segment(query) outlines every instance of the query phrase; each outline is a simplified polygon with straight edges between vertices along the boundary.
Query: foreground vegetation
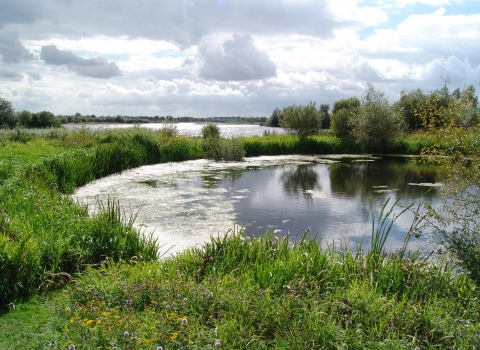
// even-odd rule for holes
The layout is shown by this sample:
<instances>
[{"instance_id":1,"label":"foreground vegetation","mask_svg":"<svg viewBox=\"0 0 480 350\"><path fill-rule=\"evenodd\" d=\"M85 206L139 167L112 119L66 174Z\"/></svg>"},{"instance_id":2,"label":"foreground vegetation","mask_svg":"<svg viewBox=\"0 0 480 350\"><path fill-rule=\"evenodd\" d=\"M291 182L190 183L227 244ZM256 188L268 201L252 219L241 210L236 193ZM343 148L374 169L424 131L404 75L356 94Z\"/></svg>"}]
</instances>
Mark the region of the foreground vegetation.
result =
<instances>
[{"instance_id":1,"label":"foreground vegetation","mask_svg":"<svg viewBox=\"0 0 480 350\"><path fill-rule=\"evenodd\" d=\"M396 255L385 257L381 248L365 254L355 254L333 247L324 251L311 239L294 246L270 236L257 240L246 239L237 233L215 239L200 249L191 250L159 262L156 254L157 242L134 229L132 219L126 219L114 202L98 203L104 207L96 217L88 217L87 208L77 206L68 196L75 188L95 179L140 165L207 157L223 160L245 155L312 153L346 153L372 150L369 145L325 135L319 135L301 140L288 134L232 140L221 139L212 125L201 138L178 137L170 125L156 132L139 128L95 132L84 129L68 132L61 129L33 130L21 129L0 133L0 305L7 313L0 318L1 348L151 349L210 348L326 348L371 349L389 346L396 348L471 348L480 347L478 290L469 276L415 256ZM423 134L414 134L389 144L388 152L417 154L427 146L437 147L436 138Z\"/></svg>"}]
</instances>

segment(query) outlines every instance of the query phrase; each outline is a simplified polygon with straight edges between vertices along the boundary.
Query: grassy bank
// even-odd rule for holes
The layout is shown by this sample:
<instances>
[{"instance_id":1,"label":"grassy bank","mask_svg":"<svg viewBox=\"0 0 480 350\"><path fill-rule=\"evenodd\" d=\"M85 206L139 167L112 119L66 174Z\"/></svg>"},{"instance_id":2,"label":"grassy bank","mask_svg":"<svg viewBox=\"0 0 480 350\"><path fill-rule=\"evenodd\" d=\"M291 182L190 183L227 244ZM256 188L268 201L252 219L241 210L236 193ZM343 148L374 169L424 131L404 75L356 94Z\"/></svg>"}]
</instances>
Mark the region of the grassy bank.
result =
<instances>
[{"instance_id":1,"label":"grassy bank","mask_svg":"<svg viewBox=\"0 0 480 350\"><path fill-rule=\"evenodd\" d=\"M80 207L67 196L76 188L95 179L141 165L200 158L206 156L201 138L170 137L161 131L134 128L129 130L91 131L84 129L70 132L59 130L39 132L20 131L0 134L0 307L6 312L0 320L0 348L66 349L73 344L79 349L149 349L212 348L295 349L318 348L373 349L388 346L395 348L471 348L480 346L478 293L466 275L454 275L450 269L432 265L415 256L383 258L378 254L352 254L346 251L322 250L314 241L307 240L297 246L269 237L252 241L235 234L213 240L202 249L196 249L158 262L156 252L158 242L141 234L133 228L133 219L125 220L115 202L103 203L103 210L95 217L88 217L87 208ZM288 134L241 139L248 156L305 153L360 153L371 151L368 146L342 142L327 135L312 138L302 143ZM416 154L432 141L425 135L416 135L398 141L383 152ZM32 295L41 295L32 302L21 303ZM11 327L16 319L22 336ZM40 327L28 323L36 319Z\"/></svg>"}]
</instances>

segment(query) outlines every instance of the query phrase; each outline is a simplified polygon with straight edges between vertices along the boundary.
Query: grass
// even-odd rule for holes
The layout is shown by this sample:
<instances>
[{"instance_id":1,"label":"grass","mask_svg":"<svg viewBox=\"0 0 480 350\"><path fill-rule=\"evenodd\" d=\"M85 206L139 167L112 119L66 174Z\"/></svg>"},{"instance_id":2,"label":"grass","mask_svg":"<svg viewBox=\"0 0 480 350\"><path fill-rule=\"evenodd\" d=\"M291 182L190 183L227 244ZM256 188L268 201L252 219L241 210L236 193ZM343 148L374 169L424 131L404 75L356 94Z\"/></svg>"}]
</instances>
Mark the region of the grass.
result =
<instances>
[{"instance_id":1,"label":"grass","mask_svg":"<svg viewBox=\"0 0 480 350\"><path fill-rule=\"evenodd\" d=\"M0 318L0 349L65 349L74 345L78 349L155 349L160 346L166 349L250 348L256 349L373 349L386 347L414 349L455 348L478 348L480 336L478 292L468 276L413 255L395 254L386 257L381 244L388 233L388 210L382 211L372 250L365 254L332 247L324 249L307 237L297 245L268 235L259 239L250 239L237 232L214 238L202 247L188 250L174 257L158 261L156 254L157 242L132 228L134 218L127 219L113 201L98 204L103 208L96 217L90 217L86 208L72 202L68 196L75 188L95 179L141 165L200 158L206 155L200 138L172 137L165 133L138 128L127 130L92 131L82 129L70 132L21 130L13 133L0 133L0 305L4 313ZM313 137L302 143L287 134L241 139L248 156L302 153L357 153L369 150L367 146L340 141L327 135ZM413 153L431 141L427 135L414 135L397 142L389 151L408 150Z\"/></svg>"}]
</instances>

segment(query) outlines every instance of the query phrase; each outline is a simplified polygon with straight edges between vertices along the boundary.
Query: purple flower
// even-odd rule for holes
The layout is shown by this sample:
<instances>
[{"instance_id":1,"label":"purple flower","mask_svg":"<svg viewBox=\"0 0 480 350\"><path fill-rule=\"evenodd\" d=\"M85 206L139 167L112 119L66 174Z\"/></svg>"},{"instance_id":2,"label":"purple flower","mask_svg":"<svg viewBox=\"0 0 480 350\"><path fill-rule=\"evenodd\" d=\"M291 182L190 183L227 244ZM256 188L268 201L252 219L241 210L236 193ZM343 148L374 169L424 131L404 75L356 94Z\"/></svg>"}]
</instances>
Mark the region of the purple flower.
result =
<instances>
[{"instance_id":1,"label":"purple flower","mask_svg":"<svg viewBox=\"0 0 480 350\"><path fill-rule=\"evenodd\" d=\"M215 348L216 347L220 347L221 346L221 342L220 339L216 339L214 343Z\"/></svg>"}]
</instances>

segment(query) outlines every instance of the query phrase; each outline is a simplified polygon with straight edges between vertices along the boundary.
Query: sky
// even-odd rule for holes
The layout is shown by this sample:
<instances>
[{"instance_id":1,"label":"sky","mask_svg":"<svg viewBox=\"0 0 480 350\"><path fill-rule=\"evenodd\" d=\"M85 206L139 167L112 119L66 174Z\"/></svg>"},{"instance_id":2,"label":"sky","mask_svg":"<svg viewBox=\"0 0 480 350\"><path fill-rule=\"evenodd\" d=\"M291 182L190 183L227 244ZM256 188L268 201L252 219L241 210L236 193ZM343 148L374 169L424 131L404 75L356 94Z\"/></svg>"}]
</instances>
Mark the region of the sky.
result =
<instances>
[{"instance_id":1,"label":"sky","mask_svg":"<svg viewBox=\"0 0 480 350\"><path fill-rule=\"evenodd\" d=\"M11 101L17 111L26 110L33 112L47 110L57 114L160 116L214 117L219 116L270 116L273 110L295 104L329 104L331 109L335 101L353 96L360 97L370 82L393 103L399 98L401 91L407 92L418 89L429 92L443 87L448 75L450 90L472 84L480 91L480 0L389 0L371 1L349 0L38 0L0 0L0 97Z\"/></svg>"}]
</instances>

